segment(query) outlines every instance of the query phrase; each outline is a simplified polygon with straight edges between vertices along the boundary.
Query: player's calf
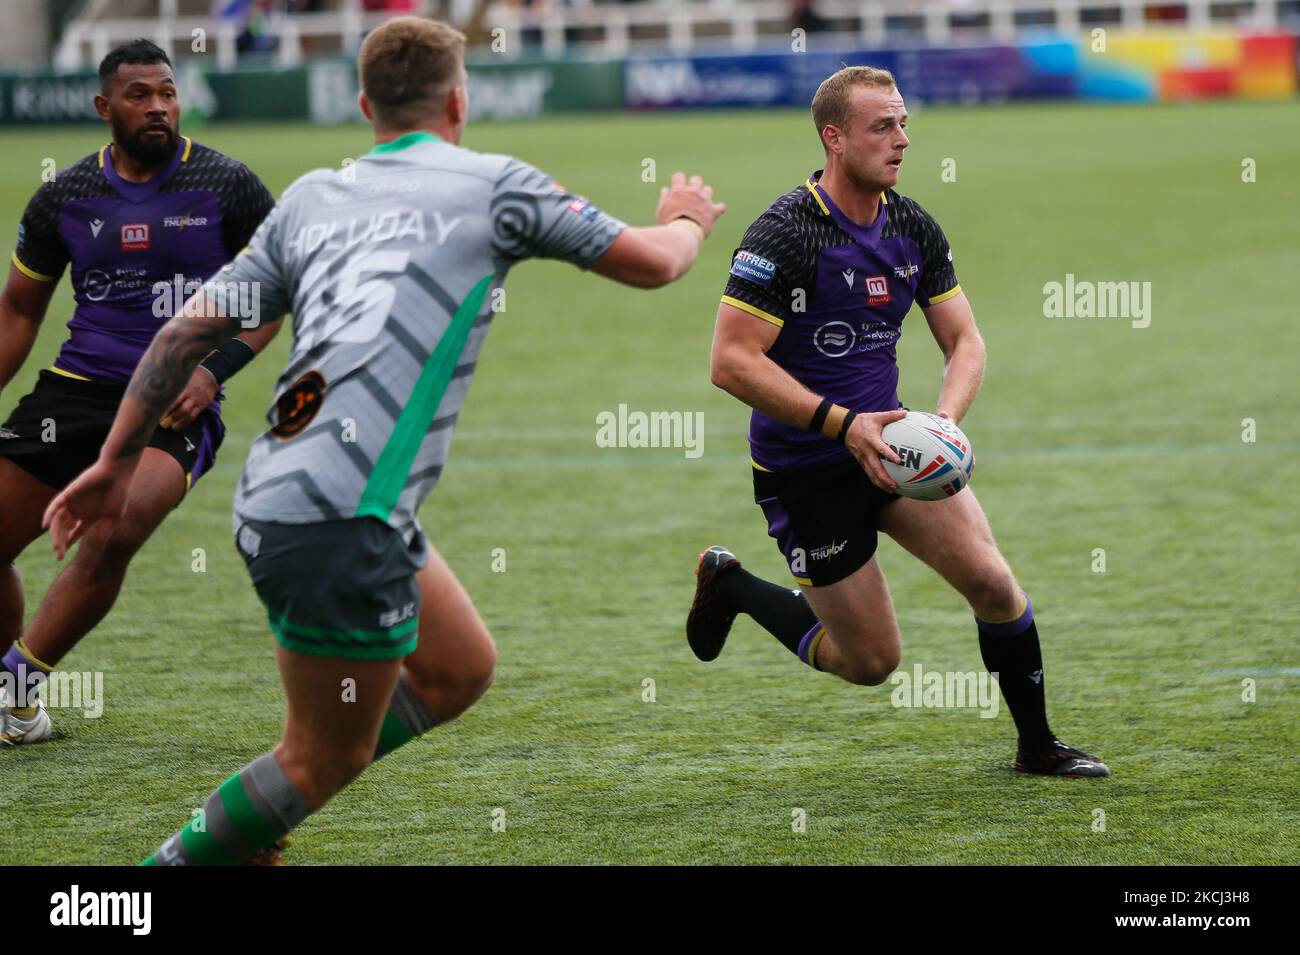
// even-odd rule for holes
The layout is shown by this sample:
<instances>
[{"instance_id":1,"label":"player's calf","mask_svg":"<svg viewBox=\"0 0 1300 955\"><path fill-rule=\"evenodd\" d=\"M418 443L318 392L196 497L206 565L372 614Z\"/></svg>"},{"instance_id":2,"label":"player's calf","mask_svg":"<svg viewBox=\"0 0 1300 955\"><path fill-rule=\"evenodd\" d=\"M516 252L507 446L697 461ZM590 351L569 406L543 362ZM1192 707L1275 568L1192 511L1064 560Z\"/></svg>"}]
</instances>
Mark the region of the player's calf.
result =
<instances>
[{"instance_id":1,"label":"player's calf","mask_svg":"<svg viewBox=\"0 0 1300 955\"><path fill-rule=\"evenodd\" d=\"M810 606L827 632L815 650L814 665L857 685L880 685L897 668L901 655L901 638L886 581L877 561L873 557L842 580L825 586L810 588L805 591Z\"/></svg>"},{"instance_id":2,"label":"player's calf","mask_svg":"<svg viewBox=\"0 0 1300 955\"><path fill-rule=\"evenodd\" d=\"M490 634L454 573L433 547L429 545L427 561L416 575L420 596L419 636L415 649L404 659L402 672L390 703L373 758L377 759L443 723L451 721L475 703L485 693L493 680L497 658L495 645Z\"/></svg>"},{"instance_id":3,"label":"player's calf","mask_svg":"<svg viewBox=\"0 0 1300 955\"><path fill-rule=\"evenodd\" d=\"M286 730L285 738L272 753L295 791L313 811L320 809L335 795L356 779L373 762L374 746L363 740L350 742L345 740L313 741L293 737L290 730Z\"/></svg>"},{"instance_id":4,"label":"player's calf","mask_svg":"<svg viewBox=\"0 0 1300 955\"><path fill-rule=\"evenodd\" d=\"M311 813L318 810L369 766L386 706L392 697L400 666L399 658L363 659L352 656L315 655L288 649L282 643L276 652L289 704L283 739L273 752L262 755L225 781L210 795L201 812L159 848L144 864L187 865L236 865L275 845Z\"/></svg>"},{"instance_id":5,"label":"player's calf","mask_svg":"<svg viewBox=\"0 0 1300 955\"><path fill-rule=\"evenodd\" d=\"M415 700L432 718L432 725L447 723L468 709L483 696L492 683L495 673L496 650L490 638L485 635L485 645L470 657L449 659L444 655L431 672L409 658L402 672L402 684Z\"/></svg>"},{"instance_id":6,"label":"player's calf","mask_svg":"<svg viewBox=\"0 0 1300 955\"><path fill-rule=\"evenodd\" d=\"M695 598L687 624L688 639L697 656L708 661L718 654L736 613L747 613L807 665L833 673L855 684L872 685L883 682L898 663L900 639L887 588L875 558L880 512L894 497L878 489L854 459L815 469L781 474L754 467L754 500L763 511L770 532L802 592L759 579L745 570L726 548L712 548L700 557Z\"/></svg>"},{"instance_id":7,"label":"player's calf","mask_svg":"<svg viewBox=\"0 0 1300 955\"><path fill-rule=\"evenodd\" d=\"M41 522L44 510L56 491L6 458L0 458L0 539L0 657L21 635L24 607L24 597L21 580L14 561L42 533Z\"/></svg>"},{"instance_id":8,"label":"player's calf","mask_svg":"<svg viewBox=\"0 0 1300 955\"><path fill-rule=\"evenodd\" d=\"M21 636L25 600L22 585L21 577L14 563L0 560L0 656Z\"/></svg>"},{"instance_id":9,"label":"player's calf","mask_svg":"<svg viewBox=\"0 0 1300 955\"><path fill-rule=\"evenodd\" d=\"M24 633L23 642L35 657L55 666L109 613L119 594L131 561L166 517L182 500L186 491L185 474L176 458L152 446L145 450L132 483L124 514L111 528L105 521L90 527L68 566L54 580Z\"/></svg>"},{"instance_id":10,"label":"player's calf","mask_svg":"<svg viewBox=\"0 0 1300 955\"><path fill-rule=\"evenodd\" d=\"M747 613L804 663L861 686L882 684L898 665L901 652L900 635L884 578L874 558L865 558L861 566L836 581L802 591L785 588L752 575L726 548L712 547L702 555L697 573L697 589L687 628L688 641L698 657L711 661L721 649L736 613Z\"/></svg>"},{"instance_id":11,"label":"player's calf","mask_svg":"<svg viewBox=\"0 0 1300 955\"><path fill-rule=\"evenodd\" d=\"M119 595L131 560L144 541L123 535L103 535L83 540L72 560L57 576L29 622L22 642L37 657L53 667L108 614Z\"/></svg>"},{"instance_id":12,"label":"player's calf","mask_svg":"<svg viewBox=\"0 0 1300 955\"><path fill-rule=\"evenodd\" d=\"M472 601L450 567L433 546L429 544L425 564L416 575L421 600L419 638L416 648L404 661L404 670L414 693L441 722L448 722L467 709L485 693L493 679L497 658L495 644Z\"/></svg>"}]
</instances>

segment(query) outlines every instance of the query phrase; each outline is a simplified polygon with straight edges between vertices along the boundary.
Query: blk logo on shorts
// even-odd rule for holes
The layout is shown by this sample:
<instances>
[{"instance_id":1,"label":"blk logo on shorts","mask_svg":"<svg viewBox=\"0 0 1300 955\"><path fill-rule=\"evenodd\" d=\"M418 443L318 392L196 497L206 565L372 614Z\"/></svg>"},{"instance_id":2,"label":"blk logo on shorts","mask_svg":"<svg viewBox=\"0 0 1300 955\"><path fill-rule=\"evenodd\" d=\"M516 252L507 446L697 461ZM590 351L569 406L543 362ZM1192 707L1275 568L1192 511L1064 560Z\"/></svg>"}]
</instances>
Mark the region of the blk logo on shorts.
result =
<instances>
[{"instance_id":1,"label":"blk logo on shorts","mask_svg":"<svg viewBox=\"0 0 1300 955\"><path fill-rule=\"evenodd\" d=\"M883 275L866 277L866 285L868 296L868 305L873 306L889 304L891 299L888 287L887 278Z\"/></svg>"},{"instance_id":2,"label":"blk logo on shorts","mask_svg":"<svg viewBox=\"0 0 1300 955\"><path fill-rule=\"evenodd\" d=\"M121 240L120 245L121 251L148 251L150 244L150 226L146 224L126 224L121 227Z\"/></svg>"}]
</instances>

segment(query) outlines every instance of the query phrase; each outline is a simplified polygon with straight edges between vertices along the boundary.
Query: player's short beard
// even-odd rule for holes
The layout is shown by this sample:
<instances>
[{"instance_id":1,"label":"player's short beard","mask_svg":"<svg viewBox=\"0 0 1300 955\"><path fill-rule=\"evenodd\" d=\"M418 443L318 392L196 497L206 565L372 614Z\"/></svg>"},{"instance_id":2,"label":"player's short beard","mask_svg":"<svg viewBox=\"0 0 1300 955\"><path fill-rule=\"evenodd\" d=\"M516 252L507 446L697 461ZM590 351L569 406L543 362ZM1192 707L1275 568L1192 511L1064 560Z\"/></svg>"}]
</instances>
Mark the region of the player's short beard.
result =
<instances>
[{"instance_id":1,"label":"player's short beard","mask_svg":"<svg viewBox=\"0 0 1300 955\"><path fill-rule=\"evenodd\" d=\"M120 148L134 161L146 167L160 166L171 158L177 147L177 130L168 127L166 139L159 142L147 142L142 139L143 126L140 131L132 133L115 114L111 120L114 142Z\"/></svg>"}]
</instances>

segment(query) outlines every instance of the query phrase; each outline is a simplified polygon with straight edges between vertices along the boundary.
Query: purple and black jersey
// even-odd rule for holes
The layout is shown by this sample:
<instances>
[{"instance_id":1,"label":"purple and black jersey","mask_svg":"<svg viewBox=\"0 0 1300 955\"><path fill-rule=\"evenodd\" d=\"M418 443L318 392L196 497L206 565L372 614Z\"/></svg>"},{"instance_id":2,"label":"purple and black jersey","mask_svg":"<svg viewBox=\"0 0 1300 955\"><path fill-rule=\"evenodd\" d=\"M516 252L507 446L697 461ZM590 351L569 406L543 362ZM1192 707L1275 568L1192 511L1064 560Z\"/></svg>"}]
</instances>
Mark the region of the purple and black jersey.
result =
<instances>
[{"instance_id":1,"label":"purple and black jersey","mask_svg":"<svg viewBox=\"0 0 1300 955\"><path fill-rule=\"evenodd\" d=\"M58 354L54 370L73 377L126 384L157 331L184 301L187 283L192 292L242 250L274 204L274 197L245 164L182 136L175 153L164 169L146 183L133 183L120 178L113 166L108 145L61 171L35 193L22 217L13 262L26 276L55 283L70 262L76 307L69 323L70 336Z\"/></svg>"},{"instance_id":2,"label":"purple and black jersey","mask_svg":"<svg viewBox=\"0 0 1300 955\"><path fill-rule=\"evenodd\" d=\"M896 348L904 318L914 302L928 308L960 293L948 242L937 222L915 201L887 189L874 224L861 227L844 215L818 185L819 169L802 185L777 199L747 230L735 255L722 301L781 328L767 356L812 391L856 412L879 412L899 408ZM782 472L820 466L851 457L846 447L810 430L787 424L753 411L749 436L754 465L766 470Z\"/></svg>"}]
</instances>

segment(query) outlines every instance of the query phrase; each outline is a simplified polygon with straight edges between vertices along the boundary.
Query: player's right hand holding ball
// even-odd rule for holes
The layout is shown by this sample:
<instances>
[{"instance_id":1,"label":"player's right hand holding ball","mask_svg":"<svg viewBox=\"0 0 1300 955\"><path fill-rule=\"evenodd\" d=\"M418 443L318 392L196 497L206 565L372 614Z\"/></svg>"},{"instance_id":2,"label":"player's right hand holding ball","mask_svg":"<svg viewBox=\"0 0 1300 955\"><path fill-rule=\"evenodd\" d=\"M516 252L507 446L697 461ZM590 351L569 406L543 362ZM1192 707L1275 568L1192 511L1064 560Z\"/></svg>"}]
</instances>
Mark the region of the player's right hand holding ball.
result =
<instances>
[{"instance_id":1,"label":"player's right hand holding ball","mask_svg":"<svg viewBox=\"0 0 1300 955\"><path fill-rule=\"evenodd\" d=\"M906 417L907 413L903 408L892 411L859 414L854 418L844 439L844 443L868 474L872 482L881 489L890 493L897 493L897 484L885 470L879 458L883 457L898 465L902 461L883 438L883 429L888 424Z\"/></svg>"}]
</instances>

